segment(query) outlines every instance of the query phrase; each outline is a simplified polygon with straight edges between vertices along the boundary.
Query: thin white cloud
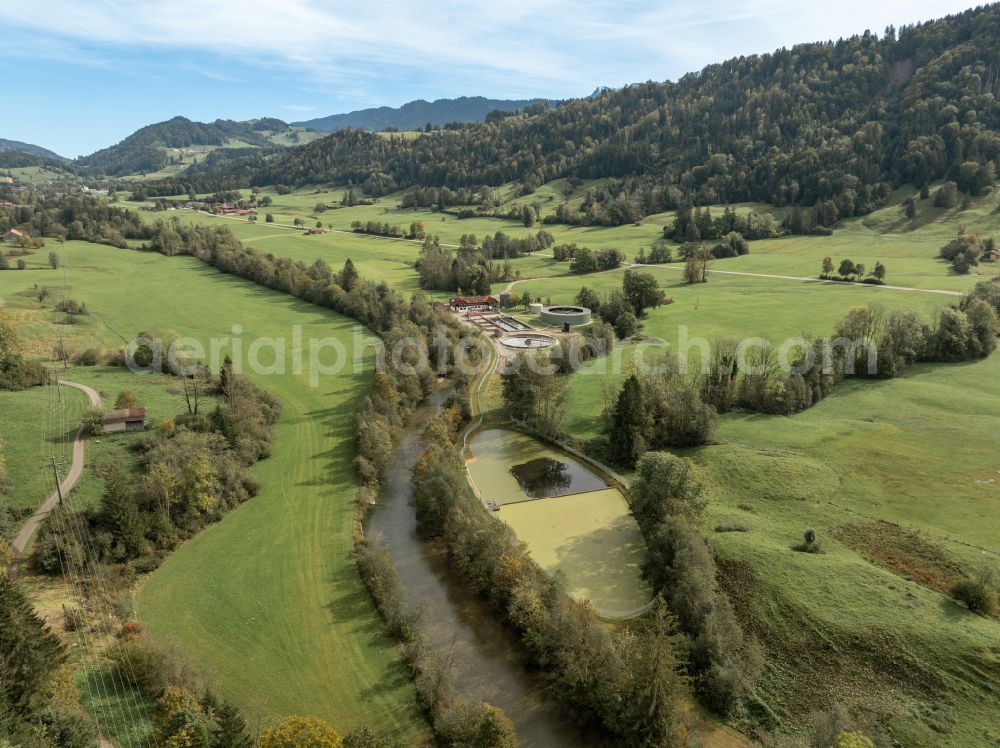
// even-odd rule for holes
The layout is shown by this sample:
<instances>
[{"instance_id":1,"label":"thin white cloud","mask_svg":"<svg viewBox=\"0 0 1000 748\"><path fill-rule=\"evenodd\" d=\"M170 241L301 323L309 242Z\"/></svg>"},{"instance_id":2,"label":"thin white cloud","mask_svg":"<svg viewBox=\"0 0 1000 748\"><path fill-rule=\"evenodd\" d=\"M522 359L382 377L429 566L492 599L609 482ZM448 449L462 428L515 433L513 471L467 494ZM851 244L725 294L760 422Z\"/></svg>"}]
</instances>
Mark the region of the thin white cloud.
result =
<instances>
[{"instance_id":1,"label":"thin white cloud","mask_svg":"<svg viewBox=\"0 0 1000 748\"><path fill-rule=\"evenodd\" d=\"M48 0L42 3L0 3L0 27L25 30L47 42L26 47L35 58L58 58L102 64L123 49L138 55L147 48L208 53L233 63L230 69L202 69L201 74L228 82L247 66L277 69L312 81L311 88L355 100L380 101L379 87L417 81L424 92L436 85L447 92L468 84L482 87L466 93L547 94L557 96L569 91L587 92L597 85L672 78L734 55L769 50L794 43L860 33L866 26L880 32L886 25L932 18L970 6L968 0L895 0L877 3L861 0L804 4L795 0L722 0L697 4L675 0L620 0L616 3L522 0L443 0L433 3L380 0L348 4L323 0L231 0L132 0ZM20 44L0 50L0 57L19 54Z\"/></svg>"}]
</instances>

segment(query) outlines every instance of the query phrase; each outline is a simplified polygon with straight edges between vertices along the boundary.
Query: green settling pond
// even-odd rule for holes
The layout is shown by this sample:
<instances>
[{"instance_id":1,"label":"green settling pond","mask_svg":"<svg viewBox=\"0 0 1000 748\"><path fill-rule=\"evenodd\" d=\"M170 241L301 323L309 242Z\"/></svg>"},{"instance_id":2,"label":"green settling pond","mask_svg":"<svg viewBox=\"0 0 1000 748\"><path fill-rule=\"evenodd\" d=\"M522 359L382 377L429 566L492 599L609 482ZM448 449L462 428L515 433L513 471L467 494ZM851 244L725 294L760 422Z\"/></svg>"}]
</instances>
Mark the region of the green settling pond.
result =
<instances>
[{"instance_id":1,"label":"green settling pond","mask_svg":"<svg viewBox=\"0 0 1000 748\"><path fill-rule=\"evenodd\" d=\"M499 517L508 523L527 545L533 558L551 574L559 574L565 579L568 591L578 600L588 599L600 615L610 618L626 618L642 610L651 598L651 590L641 578L640 567L645 555L645 545L622 494L582 462L527 435L504 429L487 429L475 435L471 444L472 458L468 464L469 473L484 500L500 506Z\"/></svg>"}]
</instances>

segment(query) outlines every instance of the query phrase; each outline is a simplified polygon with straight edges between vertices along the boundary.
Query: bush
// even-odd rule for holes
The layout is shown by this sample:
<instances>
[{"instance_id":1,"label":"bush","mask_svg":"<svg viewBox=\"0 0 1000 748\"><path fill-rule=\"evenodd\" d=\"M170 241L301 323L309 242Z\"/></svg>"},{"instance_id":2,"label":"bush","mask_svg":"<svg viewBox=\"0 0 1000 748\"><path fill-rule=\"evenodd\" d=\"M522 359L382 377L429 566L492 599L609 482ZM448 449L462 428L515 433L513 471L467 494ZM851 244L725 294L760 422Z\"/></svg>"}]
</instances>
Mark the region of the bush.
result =
<instances>
[{"instance_id":1,"label":"bush","mask_svg":"<svg viewBox=\"0 0 1000 748\"><path fill-rule=\"evenodd\" d=\"M123 639L118 646L110 648L109 655L115 664L118 673L122 674L129 685L137 688L150 699L158 700L169 686L176 686L191 692L200 692L201 684L195 669L189 662L187 656L174 646L155 644L143 635L137 635Z\"/></svg>"},{"instance_id":2,"label":"bush","mask_svg":"<svg viewBox=\"0 0 1000 748\"><path fill-rule=\"evenodd\" d=\"M967 606L970 611L984 615L991 615L996 608L997 604L996 595L983 580L975 580L967 579L955 583L950 590L953 598Z\"/></svg>"},{"instance_id":3,"label":"bush","mask_svg":"<svg viewBox=\"0 0 1000 748\"><path fill-rule=\"evenodd\" d=\"M721 533L734 532L748 532L749 530L748 526L744 523L737 521L732 520L718 523L715 527L715 532Z\"/></svg>"},{"instance_id":4,"label":"bush","mask_svg":"<svg viewBox=\"0 0 1000 748\"><path fill-rule=\"evenodd\" d=\"M808 527L803 534L803 541L792 546L793 550L800 552L819 554L823 552L817 539L815 531Z\"/></svg>"},{"instance_id":5,"label":"bush","mask_svg":"<svg viewBox=\"0 0 1000 748\"><path fill-rule=\"evenodd\" d=\"M96 744L98 738L91 720L79 711L70 711L52 706L41 712L40 720L53 744L63 748L90 748Z\"/></svg>"},{"instance_id":6,"label":"bush","mask_svg":"<svg viewBox=\"0 0 1000 748\"><path fill-rule=\"evenodd\" d=\"M126 389L119 392L115 405L116 409L131 409L139 407L139 401L137 395L131 390Z\"/></svg>"},{"instance_id":7,"label":"bush","mask_svg":"<svg viewBox=\"0 0 1000 748\"><path fill-rule=\"evenodd\" d=\"M401 748L397 742L390 738L377 736L367 725L363 725L354 730L345 737L342 744L343 748Z\"/></svg>"},{"instance_id":8,"label":"bush","mask_svg":"<svg viewBox=\"0 0 1000 748\"><path fill-rule=\"evenodd\" d=\"M97 436L102 434L104 429L104 411L100 408L90 408L84 413L83 423L88 433L92 436Z\"/></svg>"},{"instance_id":9,"label":"bush","mask_svg":"<svg viewBox=\"0 0 1000 748\"><path fill-rule=\"evenodd\" d=\"M462 701L445 708L435 721L435 728L447 745L464 746L471 748L517 748L517 739L511 721L502 711L491 705L484 703L474 704Z\"/></svg>"}]
</instances>

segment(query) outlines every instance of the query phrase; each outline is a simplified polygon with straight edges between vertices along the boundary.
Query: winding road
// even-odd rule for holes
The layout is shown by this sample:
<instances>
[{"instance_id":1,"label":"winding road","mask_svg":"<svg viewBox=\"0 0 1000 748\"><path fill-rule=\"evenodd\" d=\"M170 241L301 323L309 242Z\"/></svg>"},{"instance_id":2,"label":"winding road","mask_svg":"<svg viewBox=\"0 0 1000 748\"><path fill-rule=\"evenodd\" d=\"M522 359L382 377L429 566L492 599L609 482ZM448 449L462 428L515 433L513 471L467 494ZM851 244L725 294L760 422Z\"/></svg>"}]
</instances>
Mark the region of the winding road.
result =
<instances>
[{"instance_id":1,"label":"winding road","mask_svg":"<svg viewBox=\"0 0 1000 748\"><path fill-rule=\"evenodd\" d=\"M57 490L45 500L27 521L11 544L13 558L11 569L15 568L31 540L41 524L59 502L59 493ZM81 425L76 434L73 445L71 468L60 484L60 489L64 497L71 491L78 481L82 473L84 465L86 427ZM83 391L88 397L93 408L101 407L101 397L92 387L65 380L58 380L58 385L72 387Z\"/></svg>"}]
</instances>

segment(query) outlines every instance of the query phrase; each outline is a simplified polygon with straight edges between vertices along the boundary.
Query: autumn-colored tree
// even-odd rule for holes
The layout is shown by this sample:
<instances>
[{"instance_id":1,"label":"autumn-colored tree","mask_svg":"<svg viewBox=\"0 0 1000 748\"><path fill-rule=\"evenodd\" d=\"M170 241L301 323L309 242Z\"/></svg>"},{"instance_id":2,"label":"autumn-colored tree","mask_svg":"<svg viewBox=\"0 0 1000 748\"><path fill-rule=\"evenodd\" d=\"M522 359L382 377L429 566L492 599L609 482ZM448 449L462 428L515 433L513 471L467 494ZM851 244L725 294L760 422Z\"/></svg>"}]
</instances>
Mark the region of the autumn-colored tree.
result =
<instances>
[{"instance_id":1,"label":"autumn-colored tree","mask_svg":"<svg viewBox=\"0 0 1000 748\"><path fill-rule=\"evenodd\" d=\"M125 389L120 392L116 400L116 409L130 409L139 407L139 401L137 396L133 391Z\"/></svg>"},{"instance_id":2,"label":"autumn-colored tree","mask_svg":"<svg viewBox=\"0 0 1000 748\"><path fill-rule=\"evenodd\" d=\"M285 718L277 725L265 731L259 741L258 748L338 748L342 742L340 735L327 723L321 719L313 716L307 717L293 715Z\"/></svg>"}]
</instances>

